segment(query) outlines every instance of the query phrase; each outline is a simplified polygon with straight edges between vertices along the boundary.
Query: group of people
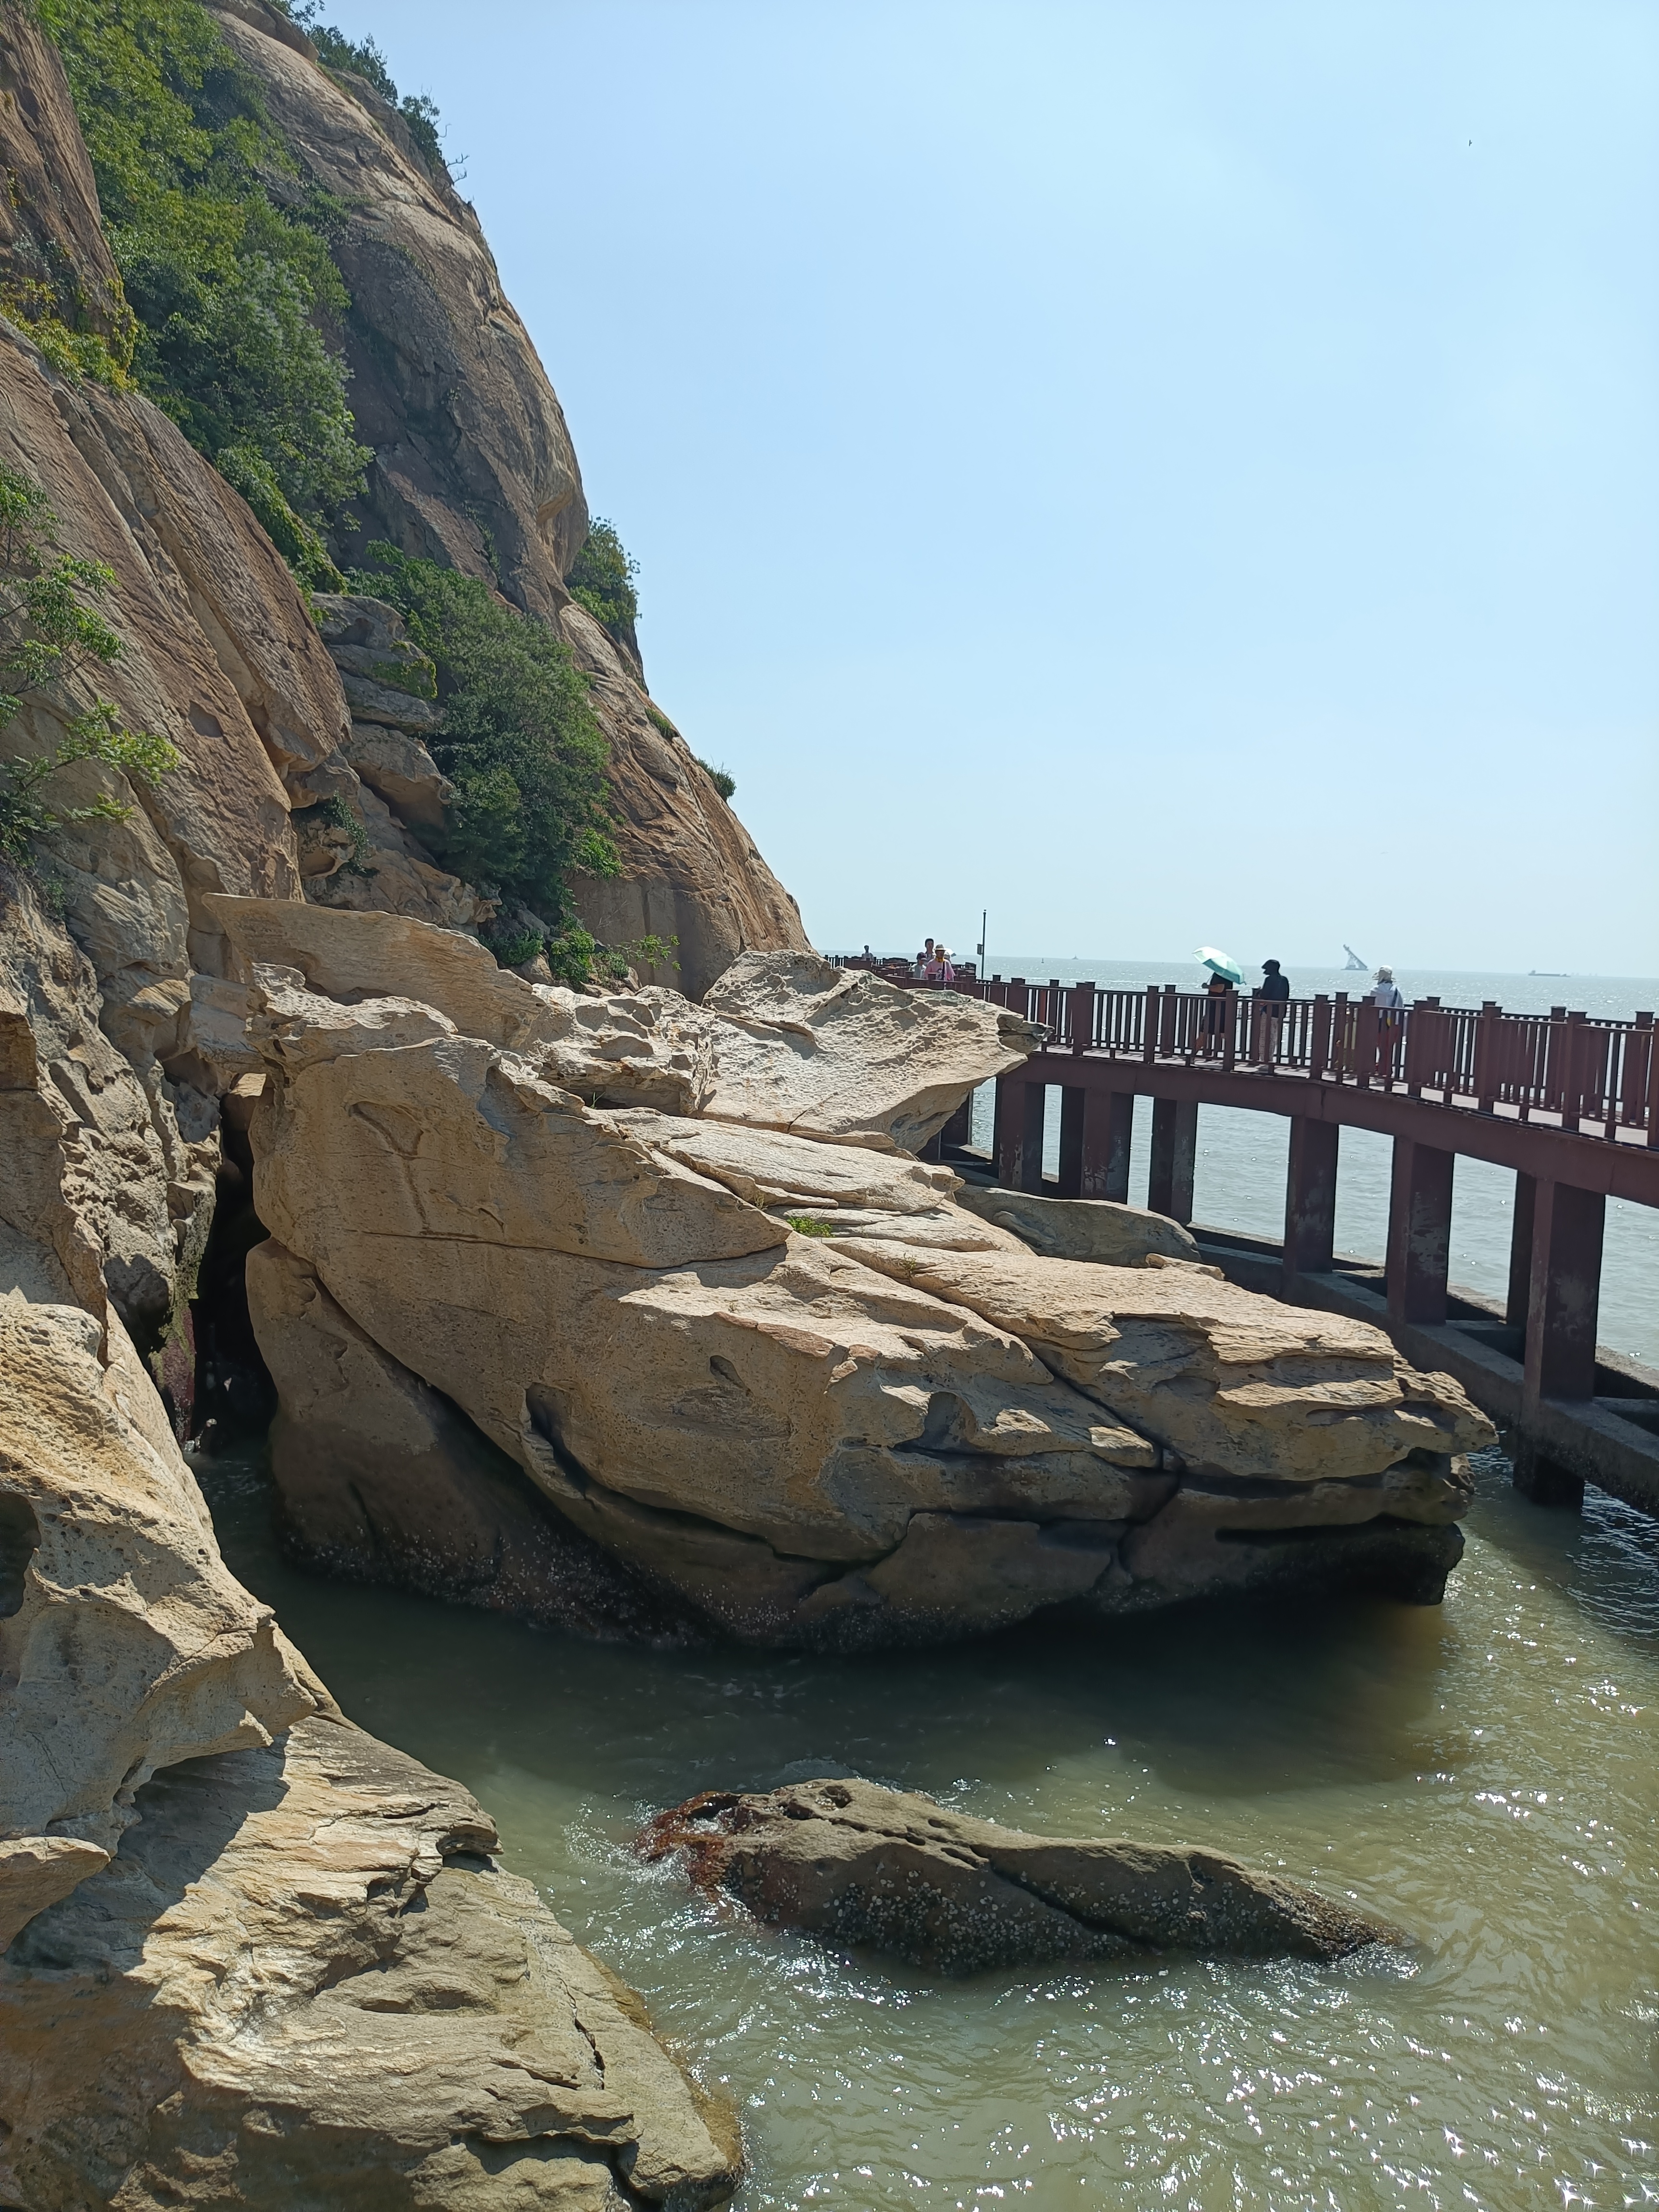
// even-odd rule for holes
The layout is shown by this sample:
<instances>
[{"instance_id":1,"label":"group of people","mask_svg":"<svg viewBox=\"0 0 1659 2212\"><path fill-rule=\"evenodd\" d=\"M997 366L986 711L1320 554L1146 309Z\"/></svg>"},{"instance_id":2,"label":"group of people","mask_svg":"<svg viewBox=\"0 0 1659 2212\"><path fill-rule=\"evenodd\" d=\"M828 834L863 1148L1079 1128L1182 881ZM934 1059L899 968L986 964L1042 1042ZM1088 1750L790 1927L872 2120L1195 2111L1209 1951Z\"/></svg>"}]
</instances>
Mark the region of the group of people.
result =
<instances>
[{"instance_id":1,"label":"group of people","mask_svg":"<svg viewBox=\"0 0 1659 2212\"><path fill-rule=\"evenodd\" d=\"M1278 959L1270 957L1262 963L1263 982L1252 992L1255 1061L1261 1072L1271 1073L1278 1054L1279 1040L1291 994L1291 986ZM1397 1023L1405 1003L1390 967L1378 967L1364 1002L1374 1006L1379 1037L1385 1037ZM1228 1001L1237 988L1224 975L1212 973L1206 992L1211 1004L1205 1008L1205 1028L1207 1050L1218 1051L1229 1024Z\"/></svg>"},{"instance_id":2,"label":"group of people","mask_svg":"<svg viewBox=\"0 0 1659 2212\"><path fill-rule=\"evenodd\" d=\"M926 939L923 949L915 957L915 974L921 980L942 988L954 982L956 971L944 942L930 936Z\"/></svg>"}]
</instances>

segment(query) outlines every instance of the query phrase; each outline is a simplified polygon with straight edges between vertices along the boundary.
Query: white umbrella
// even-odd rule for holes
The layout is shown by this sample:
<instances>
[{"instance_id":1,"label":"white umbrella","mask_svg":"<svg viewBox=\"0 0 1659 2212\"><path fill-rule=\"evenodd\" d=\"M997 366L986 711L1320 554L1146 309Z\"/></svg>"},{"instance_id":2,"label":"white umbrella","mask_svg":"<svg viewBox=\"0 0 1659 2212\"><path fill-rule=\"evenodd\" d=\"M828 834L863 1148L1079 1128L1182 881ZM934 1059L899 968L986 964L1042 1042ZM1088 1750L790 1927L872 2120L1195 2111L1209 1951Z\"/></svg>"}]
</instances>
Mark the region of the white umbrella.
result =
<instances>
[{"instance_id":1,"label":"white umbrella","mask_svg":"<svg viewBox=\"0 0 1659 2212\"><path fill-rule=\"evenodd\" d=\"M1200 947L1195 956L1203 964L1236 986L1242 986L1243 977L1242 969L1228 955L1214 947Z\"/></svg>"}]
</instances>

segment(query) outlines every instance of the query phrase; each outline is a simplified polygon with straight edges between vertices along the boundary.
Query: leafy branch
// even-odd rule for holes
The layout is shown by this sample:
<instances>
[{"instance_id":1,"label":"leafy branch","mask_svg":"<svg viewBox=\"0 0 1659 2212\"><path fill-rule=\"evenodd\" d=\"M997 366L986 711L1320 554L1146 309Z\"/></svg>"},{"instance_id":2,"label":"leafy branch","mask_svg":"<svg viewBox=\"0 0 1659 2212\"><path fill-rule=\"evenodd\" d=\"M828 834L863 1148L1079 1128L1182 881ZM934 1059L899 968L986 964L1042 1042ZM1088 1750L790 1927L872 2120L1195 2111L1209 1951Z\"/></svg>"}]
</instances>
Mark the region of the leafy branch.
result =
<instances>
[{"instance_id":1,"label":"leafy branch","mask_svg":"<svg viewBox=\"0 0 1659 2212\"><path fill-rule=\"evenodd\" d=\"M55 545L56 517L40 485L20 472L0 465L0 730L15 722L30 699L50 690L60 693L88 670L112 666L123 654L122 640L93 603L116 585L115 572L104 563L64 554ZM62 770L81 762L95 761L154 783L179 761L170 743L152 732L126 730L113 703L96 696L88 708L64 718L64 737L50 752L21 755L0 763L0 854L17 866L30 866L37 841L55 830L93 820L125 821L132 810L106 794L76 807L50 803L43 787Z\"/></svg>"}]
</instances>

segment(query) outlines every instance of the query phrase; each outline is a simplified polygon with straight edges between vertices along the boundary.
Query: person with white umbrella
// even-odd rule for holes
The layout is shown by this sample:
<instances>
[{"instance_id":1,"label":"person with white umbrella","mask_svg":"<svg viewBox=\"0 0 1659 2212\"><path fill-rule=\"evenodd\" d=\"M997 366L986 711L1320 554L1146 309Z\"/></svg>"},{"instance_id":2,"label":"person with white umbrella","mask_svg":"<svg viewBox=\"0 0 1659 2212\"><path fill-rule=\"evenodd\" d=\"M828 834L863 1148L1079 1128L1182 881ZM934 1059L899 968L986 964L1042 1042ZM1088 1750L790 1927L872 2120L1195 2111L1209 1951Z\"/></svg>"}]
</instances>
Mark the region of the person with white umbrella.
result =
<instances>
[{"instance_id":1,"label":"person with white umbrella","mask_svg":"<svg viewBox=\"0 0 1659 2212\"><path fill-rule=\"evenodd\" d=\"M1243 971L1229 956L1213 947L1200 947L1196 957L1211 972L1203 1019L1206 1055L1214 1057L1230 1025L1231 1009L1228 1003L1243 981Z\"/></svg>"}]
</instances>

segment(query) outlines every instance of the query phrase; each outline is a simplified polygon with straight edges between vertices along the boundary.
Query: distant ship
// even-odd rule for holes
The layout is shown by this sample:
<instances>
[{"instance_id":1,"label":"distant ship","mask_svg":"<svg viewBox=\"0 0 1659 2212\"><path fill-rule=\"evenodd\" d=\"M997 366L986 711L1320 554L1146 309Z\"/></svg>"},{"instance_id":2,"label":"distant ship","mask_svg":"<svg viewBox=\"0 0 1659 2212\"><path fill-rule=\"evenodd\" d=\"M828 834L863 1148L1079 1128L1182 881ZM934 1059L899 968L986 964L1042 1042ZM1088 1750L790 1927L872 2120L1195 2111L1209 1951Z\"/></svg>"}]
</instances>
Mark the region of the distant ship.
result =
<instances>
[{"instance_id":1,"label":"distant ship","mask_svg":"<svg viewBox=\"0 0 1659 2212\"><path fill-rule=\"evenodd\" d=\"M1565 979L1571 971L1551 971L1534 969L1528 971L1528 975L1534 977L1559 978Z\"/></svg>"},{"instance_id":2,"label":"distant ship","mask_svg":"<svg viewBox=\"0 0 1659 2212\"><path fill-rule=\"evenodd\" d=\"M1369 964L1357 955L1352 947L1345 943L1344 950L1347 957L1345 964L1345 971L1367 971Z\"/></svg>"}]
</instances>

